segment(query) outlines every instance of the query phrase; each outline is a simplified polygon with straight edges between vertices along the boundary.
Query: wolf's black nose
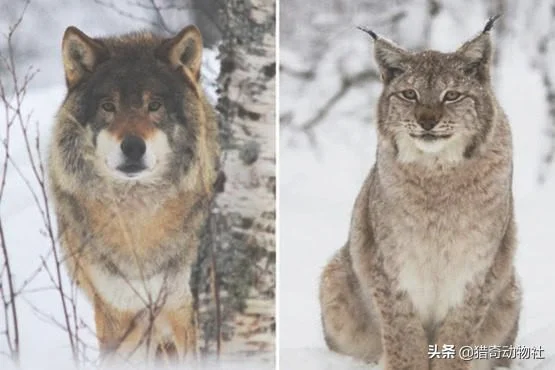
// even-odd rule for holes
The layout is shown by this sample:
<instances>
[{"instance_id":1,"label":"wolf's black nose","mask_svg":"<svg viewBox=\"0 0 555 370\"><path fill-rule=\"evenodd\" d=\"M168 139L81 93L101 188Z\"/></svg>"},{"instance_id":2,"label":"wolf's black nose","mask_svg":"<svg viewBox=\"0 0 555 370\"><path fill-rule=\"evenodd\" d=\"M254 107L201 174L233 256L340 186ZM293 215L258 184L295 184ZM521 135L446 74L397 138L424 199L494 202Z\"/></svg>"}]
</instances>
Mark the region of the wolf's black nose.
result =
<instances>
[{"instance_id":1,"label":"wolf's black nose","mask_svg":"<svg viewBox=\"0 0 555 370\"><path fill-rule=\"evenodd\" d=\"M133 135L127 135L124 139L121 144L121 149L125 156L129 159L133 161L138 161L144 154L146 150L146 145L143 139L137 136Z\"/></svg>"}]
</instances>

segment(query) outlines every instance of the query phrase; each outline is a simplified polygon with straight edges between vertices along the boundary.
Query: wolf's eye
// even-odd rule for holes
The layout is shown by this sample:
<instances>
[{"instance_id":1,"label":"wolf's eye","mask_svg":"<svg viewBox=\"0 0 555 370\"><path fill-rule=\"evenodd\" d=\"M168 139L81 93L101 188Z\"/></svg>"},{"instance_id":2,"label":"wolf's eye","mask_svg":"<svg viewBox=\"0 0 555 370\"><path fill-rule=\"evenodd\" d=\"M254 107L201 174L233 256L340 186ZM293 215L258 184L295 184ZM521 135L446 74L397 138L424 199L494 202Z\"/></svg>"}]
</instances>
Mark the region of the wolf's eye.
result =
<instances>
[{"instance_id":1,"label":"wolf's eye","mask_svg":"<svg viewBox=\"0 0 555 370\"><path fill-rule=\"evenodd\" d=\"M101 105L101 106L104 111L109 112L115 112L116 108L114 103L108 102L106 102Z\"/></svg>"},{"instance_id":2,"label":"wolf's eye","mask_svg":"<svg viewBox=\"0 0 555 370\"><path fill-rule=\"evenodd\" d=\"M148 104L148 108L150 112L154 112L159 110L161 108L162 104L159 102L153 101Z\"/></svg>"},{"instance_id":3,"label":"wolf's eye","mask_svg":"<svg viewBox=\"0 0 555 370\"><path fill-rule=\"evenodd\" d=\"M408 89L403 91L402 90L401 94L405 99L410 100L417 100L417 94L415 90L411 89Z\"/></svg>"},{"instance_id":4,"label":"wolf's eye","mask_svg":"<svg viewBox=\"0 0 555 370\"><path fill-rule=\"evenodd\" d=\"M457 100L462 95L458 92L454 91L447 91L444 95L443 100L444 102L448 102Z\"/></svg>"}]
</instances>

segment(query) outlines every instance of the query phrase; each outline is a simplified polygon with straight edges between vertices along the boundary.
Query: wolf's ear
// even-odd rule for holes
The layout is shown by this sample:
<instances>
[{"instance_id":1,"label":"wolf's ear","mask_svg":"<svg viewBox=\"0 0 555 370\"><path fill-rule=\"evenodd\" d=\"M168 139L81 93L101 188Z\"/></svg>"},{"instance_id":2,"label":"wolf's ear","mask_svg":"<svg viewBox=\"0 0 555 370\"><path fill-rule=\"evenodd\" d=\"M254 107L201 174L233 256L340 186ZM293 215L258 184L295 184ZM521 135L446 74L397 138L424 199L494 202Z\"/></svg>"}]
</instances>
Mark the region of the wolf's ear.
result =
<instances>
[{"instance_id":1,"label":"wolf's ear","mask_svg":"<svg viewBox=\"0 0 555 370\"><path fill-rule=\"evenodd\" d=\"M158 58L169 63L175 68L186 67L192 74L197 81L200 76L200 71L202 60L202 51L203 47L201 34L198 28L194 24L186 27L173 38L165 40L158 48L155 53Z\"/></svg>"},{"instance_id":2,"label":"wolf's ear","mask_svg":"<svg viewBox=\"0 0 555 370\"><path fill-rule=\"evenodd\" d=\"M470 76L474 76L482 80L483 79L488 79L490 66L493 54L493 48L489 30L490 31L494 24L494 23L500 16L498 15L489 19L481 33L472 39L463 44L456 52L466 60L467 64L464 69L464 73Z\"/></svg>"},{"instance_id":3,"label":"wolf's ear","mask_svg":"<svg viewBox=\"0 0 555 370\"><path fill-rule=\"evenodd\" d=\"M374 57L380 69L383 82L388 83L394 78L403 73L404 71L401 61L407 57L410 53L391 42L379 36L374 32L366 28L358 27L359 29L368 34L374 39Z\"/></svg>"},{"instance_id":4,"label":"wolf's ear","mask_svg":"<svg viewBox=\"0 0 555 370\"><path fill-rule=\"evenodd\" d=\"M75 27L71 26L66 29L63 37L62 46L62 50L63 62L67 86L70 88L74 86L90 73L92 73L97 65L109 58L109 53L105 46L101 42L91 38Z\"/></svg>"}]
</instances>

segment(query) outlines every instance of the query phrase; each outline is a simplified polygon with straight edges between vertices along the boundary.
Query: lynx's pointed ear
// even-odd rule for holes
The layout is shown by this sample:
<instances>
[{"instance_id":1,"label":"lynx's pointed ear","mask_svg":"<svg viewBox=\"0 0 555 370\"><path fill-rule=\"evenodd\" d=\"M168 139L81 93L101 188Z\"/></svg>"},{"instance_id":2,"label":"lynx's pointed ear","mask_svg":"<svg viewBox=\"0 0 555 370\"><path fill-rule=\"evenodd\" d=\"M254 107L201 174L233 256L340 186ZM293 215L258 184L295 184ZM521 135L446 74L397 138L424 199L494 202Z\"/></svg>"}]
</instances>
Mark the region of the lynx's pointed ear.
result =
<instances>
[{"instance_id":1,"label":"lynx's pointed ear","mask_svg":"<svg viewBox=\"0 0 555 370\"><path fill-rule=\"evenodd\" d=\"M404 59L409 55L409 52L403 49L391 42L379 36L374 32L366 28L358 27L361 31L368 33L374 40L374 53L375 59L380 69L384 83L389 83L390 81L404 72L401 62Z\"/></svg>"},{"instance_id":2,"label":"lynx's pointed ear","mask_svg":"<svg viewBox=\"0 0 555 370\"><path fill-rule=\"evenodd\" d=\"M160 59L171 64L175 68L185 67L197 81L200 77L200 71L202 60L202 51L203 47L201 34L198 28L194 24L186 27L174 37L166 40L160 45L156 51L156 56Z\"/></svg>"},{"instance_id":3,"label":"lynx's pointed ear","mask_svg":"<svg viewBox=\"0 0 555 370\"><path fill-rule=\"evenodd\" d=\"M91 38L75 27L71 26L66 29L63 37L62 46L62 52L66 83L69 89L77 84L85 77L94 71L97 65L109 58L109 52L102 42Z\"/></svg>"},{"instance_id":4,"label":"lynx's pointed ear","mask_svg":"<svg viewBox=\"0 0 555 370\"><path fill-rule=\"evenodd\" d=\"M490 37L489 33L482 33L477 36L471 40L463 44L457 51L458 54L468 59L470 63L487 63L491 60L492 52L492 46Z\"/></svg>"},{"instance_id":5,"label":"lynx's pointed ear","mask_svg":"<svg viewBox=\"0 0 555 370\"><path fill-rule=\"evenodd\" d=\"M489 70L493 52L493 47L489 31L491 30L495 22L501 15L497 15L490 18L481 33L469 41L463 44L456 52L458 54L464 57L468 62L464 70L465 74L471 76L475 76L481 79L489 77Z\"/></svg>"}]
</instances>

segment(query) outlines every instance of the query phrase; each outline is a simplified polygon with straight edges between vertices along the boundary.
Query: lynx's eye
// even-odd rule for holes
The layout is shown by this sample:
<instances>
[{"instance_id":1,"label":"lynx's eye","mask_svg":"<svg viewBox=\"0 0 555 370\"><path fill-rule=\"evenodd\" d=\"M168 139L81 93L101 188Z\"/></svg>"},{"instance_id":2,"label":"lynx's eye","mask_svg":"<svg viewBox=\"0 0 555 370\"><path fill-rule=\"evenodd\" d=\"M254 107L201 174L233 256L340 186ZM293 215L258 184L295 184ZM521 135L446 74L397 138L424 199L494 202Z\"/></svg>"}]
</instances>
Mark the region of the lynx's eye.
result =
<instances>
[{"instance_id":1,"label":"lynx's eye","mask_svg":"<svg viewBox=\"0 0 555 370\"><path fill-rule=\"evenodd\" d=\"M448 91L444 94L443 101L446 102L452 102L457 100L461 97L461 93L454 91Z\"/></svg>"},{"instance_id":2,"label":"lynx's eye","mask_svg":"<svg viewBox=\"0 0 555 370\"><path fill-rule=\"evenodd\" d=\"M411 89L408 89L403 91L402 90L401 94L405 99L413 101L417 100L417 94L415 90Z\"/></svg>"},{"instance_id":3,"label":"lynx's eye","mask_svg":"<svg viewBox=\"0 0 555 370\"><path fill-rule=\"evenodd\" d=\"M114 112L116 111L116 107L114 103L110 102L105 102L101 104L101 107L104 111L109 112Z\"/></svg>"},{"instance_id":4,"label":"lynx's eye","mask_svg":"<svg viewBox=\"0 0 555 370\"><path fill-rule=\"evenodd\" d=\"M150 112L154 112L158 111L161 107L162 105L161 103L157 101L153 101L148 104L148 109Z\"/></svg>"}]
</instances>

